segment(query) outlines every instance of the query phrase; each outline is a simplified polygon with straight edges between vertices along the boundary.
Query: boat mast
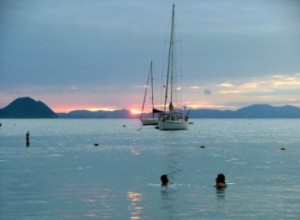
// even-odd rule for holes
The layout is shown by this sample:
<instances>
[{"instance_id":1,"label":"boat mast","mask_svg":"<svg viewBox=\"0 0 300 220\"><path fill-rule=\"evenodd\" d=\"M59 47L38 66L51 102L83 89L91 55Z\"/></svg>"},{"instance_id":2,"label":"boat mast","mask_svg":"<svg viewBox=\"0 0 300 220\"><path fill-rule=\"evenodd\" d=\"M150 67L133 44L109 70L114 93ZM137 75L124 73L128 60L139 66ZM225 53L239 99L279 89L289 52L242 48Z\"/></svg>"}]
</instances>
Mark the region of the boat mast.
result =
<instances>
[{"instance_id":1,"label":"boat mast","mask_svg":"<svg viewBox=\"0 0 300 220\"><path fill-rule=\"evenodd\" d=\"M153 113L154 105L154 101L153 86L153 63L151 60L150 67L151 82L151 94L152 108L152 118L154 118L154 111Z\"/></svg>"},{"instance_id":2,"label":"boat mast","mask_svg":"<svg viewBox=\"0 0 300 220\"><path fill-rule=\"evenodd\" d=\"M149 83L150 75L151 77L151 84L152 82L151 87L153 84L152 69L152 60L150 64L150 69L148 75L146 86L144 96L143 102L141 115L140 118L141 119L143 118L144 108L146 100L148 87ZM153 104L153 88L152 91L152 109L154 105Z\"/></svg>"},{"instance_id":3,"label":"boat mast","mask_svg":"<svg viewBox=\"0 0 300 220\"><path fill-rule=\"evenodd\" d=\"M171 84L170 83L171 88L170 89L170 106L174 104L172 104L173 98L173 73L174 69L173 65L174 59L173 60L174 50L174 29L175 21L174 23L175 13L175 6L173 3L172 13L171 30L169 48L168 57L167 76L166 87L165 100L164 107L164 111L166 111L167 99L168 99L169 83L169 79Z\"/></svg>"}]
</instances>

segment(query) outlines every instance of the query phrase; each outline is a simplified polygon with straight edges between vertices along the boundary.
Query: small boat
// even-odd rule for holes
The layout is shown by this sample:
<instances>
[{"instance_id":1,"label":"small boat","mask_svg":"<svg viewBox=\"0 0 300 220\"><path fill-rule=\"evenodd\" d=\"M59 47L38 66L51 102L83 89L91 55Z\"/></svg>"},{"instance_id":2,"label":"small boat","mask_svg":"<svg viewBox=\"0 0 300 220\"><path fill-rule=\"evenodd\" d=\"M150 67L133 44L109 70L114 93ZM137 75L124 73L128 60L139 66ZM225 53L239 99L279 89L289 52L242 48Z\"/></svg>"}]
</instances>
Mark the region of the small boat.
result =
<instances>
[{"instance_id":1,"label":"small boat","mask_svg":"<svg viewBox=\"0 0 300 220\"><path fill-rule=\"evenodd\" d=\"M150 67L148 77L145 89L144 97L143 101L142 110L140 118L142 125L158 125L158 118L156 113L158 112L154 107L154 102L153 85L153 64L151 60ZM151 96L152 112L151 117L148 117L144 115L148 115L150 114L145 114L144 111L147 95L149 85L149 81L151 81Z\"/></svg>"},{"instance_id":2,"label":"small boat","mask_svg":"<svg viewBox=\"0 0 300 220\"><path fill-rule=\"evenodd\" d=\"M183 109L176 108L173 103L176 96L176 92L175 79L174 80L175 74L175 60L174 56L175 50L175 38L174 34L175 24L175 5L173 5L172 12L171 32L170 37L168 56L167 75L165 88L164 111L159 116L158 130L186 130L188 127L188 115L184 113Z\"/></svg>"}]
</instances>

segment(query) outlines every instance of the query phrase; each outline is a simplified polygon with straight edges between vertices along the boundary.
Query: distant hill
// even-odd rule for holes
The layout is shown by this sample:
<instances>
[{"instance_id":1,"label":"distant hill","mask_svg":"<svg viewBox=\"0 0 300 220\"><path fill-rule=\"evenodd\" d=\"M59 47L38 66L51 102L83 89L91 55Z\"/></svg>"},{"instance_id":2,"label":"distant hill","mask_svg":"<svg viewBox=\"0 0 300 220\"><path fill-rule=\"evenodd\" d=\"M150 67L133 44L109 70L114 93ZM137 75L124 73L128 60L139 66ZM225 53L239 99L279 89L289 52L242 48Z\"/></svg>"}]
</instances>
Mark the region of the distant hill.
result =
<instances>
[{"instance_id":1,"label":"distant hill","mask_svg":"<svg viewBox=\"0 0 300 220\"><path fill-rule=\"evenodd\" d=\"M56 113L52 111L49 107L42 102L40 101L36 101L31 98L27 97L24 97L16 99L7 106L2 109L0 109L0 118L56 118L58 117Z\"/></svg>"},{"instance_id":2,"label":"distant hill","mask_svg":"<svg viewBox=\"0 0 300 220\"><path fill-rule=\"evenodd\" d=\"M130 112L130 111L123 109L122 110L108 111L94 111L82 110L78 110L72 111L68 113L57 113L60 118L103 118L101 119L108 118L134 118Z\"/></svg>"},{"instance_id":3,"label":"distant hill","mask_svg":"<svg viewBox=\"0 0 300 220\"><path fill-rule=\"evenodd\" d=\"M15 100L3 109L0 109L0 118L92 118L96 119L111 118L138 118L140 115L132 115L129 111L125 109L113 111L96 111L80 110L72 111L68 113L56 113L51 110L47 105L40 101L36 101L31 98L27 97L23 97ZM189 117L192 118L300 118L300 108L293 106L288 105L284 106L276 107L268 105L260 104L253 105L242 108L235 111L227 110L199 109L194 109L189 112Z\"/></svg>"},{"instance_id":4,"label":"distant hill","mask_svg":"<svg viewBox=\"0 0 300 220\"><path fill-rule=\"evenodd\" d=\"M268 105L256 104L239 109L235 111L227 110L221 110L203 109L191 110L189 114L189 118L300 118L300 108L292 106L286 106L276 107ZM93 111L81 110L78 110L67 113L58 113L60 118L138 118L139 115L132 116L128 110L104 111ZM149 114L144 114L146 118Z\"/></svg>"},{"instance_id":5,"label":"distant hill","mask_svg":"<svg viewBox=\"0 0 300 220\"><path fill-rule=\"evenodd\" d=\"M191 110L190 114L188 115L192 118L300 118L300 108L293 106L286 105L286 106L275 107L273 106L261 104L257 104L249 106L233 111L227 110L223 111L219 110L201 109L197 110Z\"/></svg>"}]
</instances>

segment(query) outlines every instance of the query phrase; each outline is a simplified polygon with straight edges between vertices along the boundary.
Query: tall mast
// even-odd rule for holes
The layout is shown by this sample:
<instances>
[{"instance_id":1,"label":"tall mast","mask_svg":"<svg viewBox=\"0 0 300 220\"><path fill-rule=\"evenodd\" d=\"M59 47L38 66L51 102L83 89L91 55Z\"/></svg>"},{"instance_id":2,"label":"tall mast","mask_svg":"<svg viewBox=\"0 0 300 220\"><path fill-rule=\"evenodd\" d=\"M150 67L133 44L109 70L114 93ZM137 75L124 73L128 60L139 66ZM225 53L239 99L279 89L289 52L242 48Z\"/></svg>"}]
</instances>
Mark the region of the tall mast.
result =
<instances>
[{"instance_id":1,"label":"tall mast","mask_svg":"<svg viewBox=\"0 0 300 220\"><path fill-rule=\"evenodd\" d=\"M154 101L153 86L153 62L151 61L150 67L151 81L151 94L152 108L152 118L154 118L154 111L153 113L154 105Z\"/></svg>"},{"instance_id":2,"label":"tall mast","mask_svg":"<svg viewBox=\"0 0 300 220\"><path fill-rule=\"evenodd\" d=\"M168 98L169 84L169 80L171 81L170 96L170 105L172 104L173 98L173 73L174 69L173 65L174 59L173 60L174 50L174 29L175 21L174 23L175 13L175 6L173 3L172 11L171 30L169 46L168 59L167 73L166 90L165 96L164 111L166 111L167 100Z\"/></svg>"}]
</instances>

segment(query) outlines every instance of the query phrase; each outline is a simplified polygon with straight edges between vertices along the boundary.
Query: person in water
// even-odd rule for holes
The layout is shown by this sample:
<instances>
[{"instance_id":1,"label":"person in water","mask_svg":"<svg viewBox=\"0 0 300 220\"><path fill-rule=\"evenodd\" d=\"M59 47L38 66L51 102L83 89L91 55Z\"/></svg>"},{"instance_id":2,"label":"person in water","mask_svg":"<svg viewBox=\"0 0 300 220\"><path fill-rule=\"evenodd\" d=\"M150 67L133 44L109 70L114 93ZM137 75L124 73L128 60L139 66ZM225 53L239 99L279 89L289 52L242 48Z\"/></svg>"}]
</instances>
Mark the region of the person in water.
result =
<instances>
[{"instance_id":1,"label":"person in water","mask_svg":"<svg viewBox=\"0 0 300 220\"><path fill-rule=\"evenodd\" d=\"M161 181L161 186L167 186L169 181L168 176L165 174L160 177Z\"/></svg>"},{"instance_id":2,"label":"person in water","mask_svg":"<svg viewBox=\"0 0 300 220\"><path fill-rule=\"evenodd\" d=\"M227 187L227 185L225 181L225 175L221 173L219 174L218 175L216 179L216 182L215 187L218 189L223 189Z\"/></svg>"}]
</instances>

